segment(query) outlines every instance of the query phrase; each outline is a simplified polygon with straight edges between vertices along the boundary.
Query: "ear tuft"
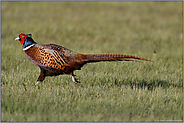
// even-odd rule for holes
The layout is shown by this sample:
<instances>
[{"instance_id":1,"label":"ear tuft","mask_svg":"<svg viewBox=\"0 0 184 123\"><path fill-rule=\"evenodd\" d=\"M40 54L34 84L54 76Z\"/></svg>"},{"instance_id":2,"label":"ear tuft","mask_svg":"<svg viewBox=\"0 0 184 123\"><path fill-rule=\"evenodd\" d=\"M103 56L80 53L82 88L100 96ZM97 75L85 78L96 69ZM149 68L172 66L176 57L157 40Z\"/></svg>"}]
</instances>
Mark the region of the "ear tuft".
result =
<instances>
[{"instance_id":1,"label":"ear tuft","mask_svg":"<svg viewBox=\"0 0 184 123\"><path fill-rule=\"evenodd\" d=\"M28 37L32 37L32 34L27 34Z\"/></svg>"}]
</instances>

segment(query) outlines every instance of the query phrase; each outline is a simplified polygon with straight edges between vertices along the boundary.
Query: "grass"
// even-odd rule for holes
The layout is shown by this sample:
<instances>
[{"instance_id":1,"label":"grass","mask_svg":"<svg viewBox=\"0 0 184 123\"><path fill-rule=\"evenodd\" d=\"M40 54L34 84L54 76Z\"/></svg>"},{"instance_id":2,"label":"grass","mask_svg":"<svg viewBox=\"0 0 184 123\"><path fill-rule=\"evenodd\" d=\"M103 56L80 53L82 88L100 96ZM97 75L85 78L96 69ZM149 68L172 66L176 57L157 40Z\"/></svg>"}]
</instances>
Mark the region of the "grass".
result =
<instances>
[{"instance_id":1,"label":"grass","mask_svg":"<svg viewBox=\"0 0 184 123\"><path fill-rule=\"evenodd\" d=\"M175 122L183 120L183 35L182 24L183 20L182 15L182 2L7 2L3 1L1 4L2 19L1 32L1 122L20 121L24 122L29 121L65 122L70 121L109 121L113 122L140 121L171 121ZM35 41L40 44L47 44L52 43L60 45L77 52L86 54L91 53L100 53L127 54L139 56L156 61L156 63L146 62L105 62L89 64L85 65L80 71L75 71L75 73L84 86L84 88L79 87L72 82L71 76L66 76L48 77L36 89L31 86L36 83L37 78L39 75L39 68L26 57L19 42L13 40L21 33L31 33Z\"/></svg>"}]
</instances>

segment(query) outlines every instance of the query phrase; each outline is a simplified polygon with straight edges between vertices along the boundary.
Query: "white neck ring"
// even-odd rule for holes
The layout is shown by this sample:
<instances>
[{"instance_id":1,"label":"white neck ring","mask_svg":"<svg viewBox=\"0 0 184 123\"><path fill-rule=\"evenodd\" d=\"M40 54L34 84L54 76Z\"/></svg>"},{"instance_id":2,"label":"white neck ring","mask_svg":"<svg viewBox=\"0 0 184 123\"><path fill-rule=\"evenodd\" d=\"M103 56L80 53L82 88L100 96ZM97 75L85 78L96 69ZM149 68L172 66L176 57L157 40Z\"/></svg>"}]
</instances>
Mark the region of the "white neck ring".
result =
<instances>
[{"instance_id":1,"label":"white neck ring","mask_svg":"<svg viewBox=\"0 0 184 123\"><path fill-rule=\"evenodd\" d=\"M31 44L33 45L30 45L26 47L23 49L24 51L29 49L30 48L36 44Z\"/></svg>"}]
</instances>

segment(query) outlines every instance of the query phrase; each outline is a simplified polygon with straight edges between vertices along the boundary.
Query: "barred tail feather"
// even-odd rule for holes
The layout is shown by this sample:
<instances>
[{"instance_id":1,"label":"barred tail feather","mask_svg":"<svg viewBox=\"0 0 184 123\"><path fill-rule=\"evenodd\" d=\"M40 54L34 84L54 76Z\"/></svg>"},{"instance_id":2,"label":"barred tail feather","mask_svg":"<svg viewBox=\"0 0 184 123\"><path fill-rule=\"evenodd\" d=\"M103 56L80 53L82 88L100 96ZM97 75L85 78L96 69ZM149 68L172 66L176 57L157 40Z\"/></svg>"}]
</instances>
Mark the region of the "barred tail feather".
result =
<instances>
[{"instance_id":1,"label":"barred tail feather","mask_svg":"<svg viewBox=\"0 0 184 123\"><path fill-rule=\"evenodd\" d=\"M154 61L144 58L136 56L129 55L115 54L89 54L88 56L87 54L86 62L90 63L88 62L93 62L108 61L134 61L138 59L138 60L142 60L147 61L154 62Z\"/></svg>"}]
</instances>

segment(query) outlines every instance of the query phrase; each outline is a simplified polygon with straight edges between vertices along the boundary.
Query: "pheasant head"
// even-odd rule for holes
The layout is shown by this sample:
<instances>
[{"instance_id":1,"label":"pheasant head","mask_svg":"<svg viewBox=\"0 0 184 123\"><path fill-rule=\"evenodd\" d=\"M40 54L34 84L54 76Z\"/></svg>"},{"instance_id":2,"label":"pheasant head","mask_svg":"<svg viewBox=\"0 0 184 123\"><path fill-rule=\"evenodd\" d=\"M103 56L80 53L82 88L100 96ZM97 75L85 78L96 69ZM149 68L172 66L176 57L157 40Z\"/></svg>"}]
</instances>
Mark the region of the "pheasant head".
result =
<instances>
[{"instance_id":1,"label":"pheasant head","mask_svg":"<svg viewBox=\"0 0 184 123\"><path fill-rule=\"evenodd\" d=\"M26 34L22 33L20 34L19 35L16 39L15 37L15 40L19 40L22 45L23 45L23 49L24 49L29 46L37 43L31 38L33 36L30 34Z\"/></svg>"}]
</instances>

